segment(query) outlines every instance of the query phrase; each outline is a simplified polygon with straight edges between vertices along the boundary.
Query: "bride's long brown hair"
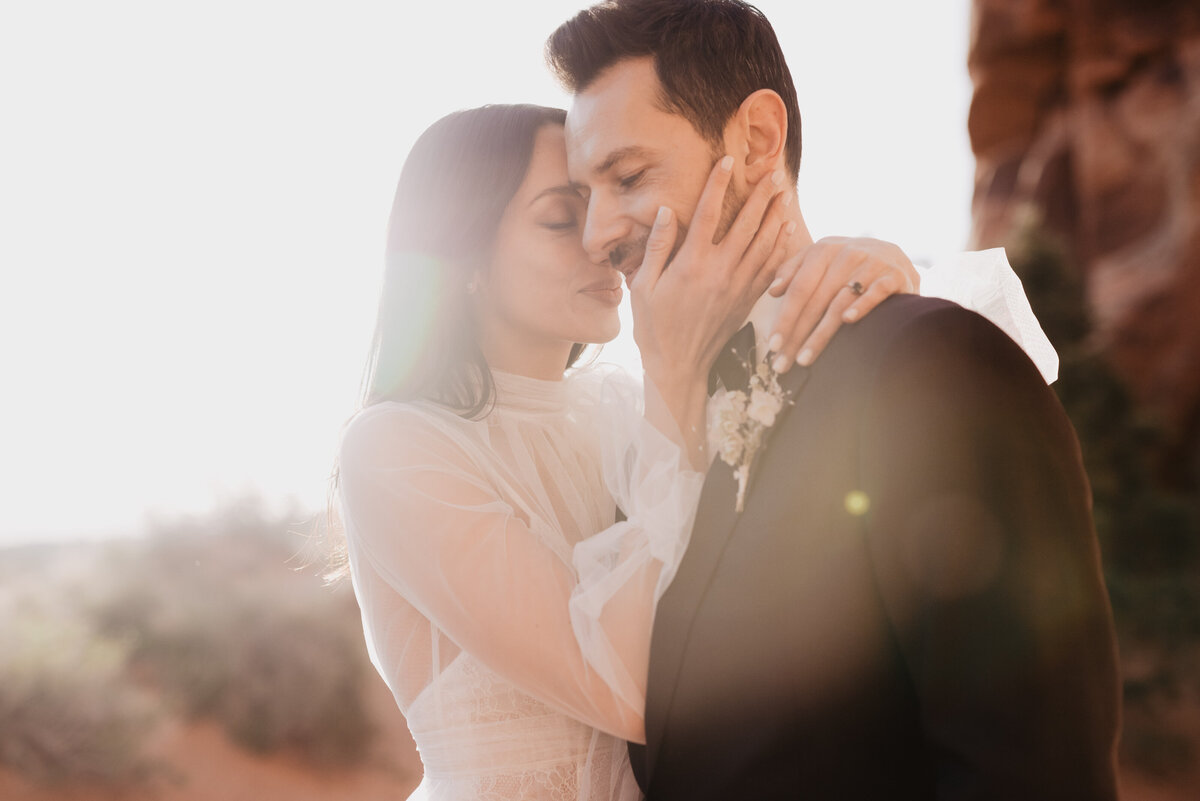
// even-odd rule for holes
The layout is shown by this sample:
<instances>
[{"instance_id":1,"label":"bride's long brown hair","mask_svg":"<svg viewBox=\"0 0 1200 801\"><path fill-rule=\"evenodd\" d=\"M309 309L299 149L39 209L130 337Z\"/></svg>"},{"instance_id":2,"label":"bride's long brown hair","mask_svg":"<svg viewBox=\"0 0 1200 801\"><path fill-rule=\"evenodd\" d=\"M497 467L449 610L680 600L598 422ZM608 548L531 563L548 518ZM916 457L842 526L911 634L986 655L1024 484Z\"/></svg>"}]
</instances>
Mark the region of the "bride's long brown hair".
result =
<instances>
[{"instance_id":1,"label":"bride's long brown hair","mask_svg":"<svg viewBox=\"0 0 1200 801\"><path fill-rule=\"evenodd\" d=\"M384 276L376 327L364 378L363 407L386 400L432 399L471 419L486 413L493 395L494 383L481 351L468 300L468 283L488 265L502 216L529 170L536 133L545 125L564 125L564 110L531 105L490 105L449 114L431 125L415 143L403 167L389 218ZM575 344L565 368L575 361L584 346Z\"/></svg>"},{"instance_id":2,"label":"bride's long brown hair","mask_svg":"<svg viewBox=\"0 0 1200 801\"><path fill-rule=\"evenodd\" d=\"M363 380L361 405L365 407L385 401L433 400L468 418L485 416L494 396L494 381L480 348L470 307L468 283L489 264L501 218L529 170L536 135L543 126L565 124L565 110L525 104L521 105L490 105L451 113L431 125L415 142L402 169L389 219L383 281L376 323ZM336 464L331 477L326 532L331 548L329 581L345 576L348 567L344 535L337 514L338 469ZM564 370L575 362L585 346L574 344Z\"/></svg>"}]
</instances>

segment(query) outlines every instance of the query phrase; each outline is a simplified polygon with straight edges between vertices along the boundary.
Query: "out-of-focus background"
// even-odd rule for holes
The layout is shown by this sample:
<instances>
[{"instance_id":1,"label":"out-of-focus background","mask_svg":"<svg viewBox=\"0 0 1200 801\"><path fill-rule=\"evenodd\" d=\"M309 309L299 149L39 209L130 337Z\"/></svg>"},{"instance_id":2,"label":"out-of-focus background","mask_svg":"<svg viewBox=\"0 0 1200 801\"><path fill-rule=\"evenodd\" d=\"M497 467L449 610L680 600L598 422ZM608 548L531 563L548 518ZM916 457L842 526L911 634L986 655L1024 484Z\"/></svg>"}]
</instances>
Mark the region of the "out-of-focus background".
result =
<instances>
[{"instance_id":1,"label":"out-of-focus background","mask_svg":"<svg viewBox=\"0 0 1200 801\"><path fill-rule=\"evenodd\" d=\"M383 228L396 178L412 140L442 113L487 102L567 103L540 61L544 37L583 2L400 4L51 2L0 7L0 287L0 796L6 799L402 797L421 774L401 717L365 658L355 605L347 584L326 588L321 579L321 516L339 427L354 410L380 272ZM765 2L795 76L805 125L799 196L813 234L868 234L896 241L919 262L967 247L1005 246L1064 362L1056 387L1079 432L1094 488L1097 520L1121 643L1127 705L1120 760L1127 799L1195 799L1200 780L1200 9L1186 0L973 0ZM600 356L636 368L634 349L625 335Z\"/></svg>"}]
</instances>

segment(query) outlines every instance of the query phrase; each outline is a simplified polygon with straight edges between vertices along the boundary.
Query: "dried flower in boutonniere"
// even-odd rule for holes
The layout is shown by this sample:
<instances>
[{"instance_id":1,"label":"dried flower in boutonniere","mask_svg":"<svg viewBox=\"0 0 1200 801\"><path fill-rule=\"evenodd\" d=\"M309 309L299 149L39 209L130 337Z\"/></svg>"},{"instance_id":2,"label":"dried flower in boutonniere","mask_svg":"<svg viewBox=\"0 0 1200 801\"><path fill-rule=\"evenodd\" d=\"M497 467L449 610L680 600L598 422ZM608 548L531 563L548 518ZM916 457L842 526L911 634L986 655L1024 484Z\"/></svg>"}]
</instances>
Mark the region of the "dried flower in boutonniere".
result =
<instances>
[{"instance_id":1,"label":"dried flower in boutonniere","mask_svg":"<svg viewBox=\"0 0 1200 801\"><path fill-rule=\"evenodd\" d=\"M716 397L710 413L715 418L709 428L716 441L710 443L722 460L733 468L738 487L735 509L739 513L743 511L745 495L752 463L763 443L765 431L773 425L784 404L790 402L786 392L780 385L778 374L764 360L753 370L747 390L728 391Z\"/></svg>"}]
</instances>

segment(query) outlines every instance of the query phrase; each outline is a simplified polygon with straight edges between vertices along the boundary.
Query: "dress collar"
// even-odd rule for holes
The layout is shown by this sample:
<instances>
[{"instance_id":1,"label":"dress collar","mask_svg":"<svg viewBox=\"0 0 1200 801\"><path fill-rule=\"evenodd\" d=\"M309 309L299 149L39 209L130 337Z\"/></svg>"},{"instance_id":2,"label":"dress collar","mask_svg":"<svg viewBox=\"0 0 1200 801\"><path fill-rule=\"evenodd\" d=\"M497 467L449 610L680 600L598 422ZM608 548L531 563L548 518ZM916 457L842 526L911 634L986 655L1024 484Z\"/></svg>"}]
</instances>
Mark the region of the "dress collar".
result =
<instances>
[{"instance_id":1,"label":"dress collar","mask_svg":"<svg viewBox=\"0 0 1200 801\"><path fill-rule=\"evenodd\" d=\"M565 380L552 380L538 379L500 371L493 369L491 372L495 387L495 407L502 410L529 413L554 413L563 411L567 404L567 392Z\"/></svg>"}]
</instances>

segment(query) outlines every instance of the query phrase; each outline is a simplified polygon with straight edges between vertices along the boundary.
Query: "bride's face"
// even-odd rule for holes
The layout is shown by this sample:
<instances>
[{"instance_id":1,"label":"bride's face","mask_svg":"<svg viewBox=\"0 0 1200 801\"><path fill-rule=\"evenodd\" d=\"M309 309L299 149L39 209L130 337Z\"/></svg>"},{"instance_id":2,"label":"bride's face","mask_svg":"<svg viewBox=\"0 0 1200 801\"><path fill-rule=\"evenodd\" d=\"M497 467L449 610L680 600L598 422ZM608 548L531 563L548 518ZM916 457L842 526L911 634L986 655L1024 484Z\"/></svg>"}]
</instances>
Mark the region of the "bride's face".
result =
<instances>
[{"instance_id":1,"label":"bride's face","mask_svg":"<svg viewBox=\"0 0 1200 801\"><path fill-rule=\"evenodd\" d=\"M531 344L537 340L571 343L596 343L610 341L619 331L617 308L622 296L621 273L606 264L593 264L582 247L581 235L586 205L570 184L567 173L564 133L560 125L545 125L536 136L530 166L523 182L501 218L492 258L486 273L480 276L479 311L485 317L484 334L494 333Z\"/></svg>"}]
</instances>

